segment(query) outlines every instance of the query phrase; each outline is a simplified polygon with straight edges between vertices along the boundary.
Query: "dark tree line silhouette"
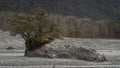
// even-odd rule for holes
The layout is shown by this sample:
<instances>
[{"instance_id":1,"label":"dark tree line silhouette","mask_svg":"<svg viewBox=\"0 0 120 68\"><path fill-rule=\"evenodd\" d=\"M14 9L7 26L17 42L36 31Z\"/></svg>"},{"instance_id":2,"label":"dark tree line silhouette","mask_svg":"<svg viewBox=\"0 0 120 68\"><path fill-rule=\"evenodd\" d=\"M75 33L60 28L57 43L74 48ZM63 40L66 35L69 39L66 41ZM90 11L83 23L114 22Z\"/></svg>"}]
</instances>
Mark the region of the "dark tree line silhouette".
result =
<instances>
[{"instance_id":1,"label":"dark tree line silhouette","mask_svg":"<svg viewBox=\"0 0 120 68\"><path fill-rule=\"evenodd\" d=\"M24 12L28 12L37 6L41 6L45 8L49 13L60 14L64 15L77 16L82 18L83 17L89 17L95 19L93 18L100 19L116 20L120 20L120 0L0 0L0 11L11 11Z\"/></svg>"}]
</instances>

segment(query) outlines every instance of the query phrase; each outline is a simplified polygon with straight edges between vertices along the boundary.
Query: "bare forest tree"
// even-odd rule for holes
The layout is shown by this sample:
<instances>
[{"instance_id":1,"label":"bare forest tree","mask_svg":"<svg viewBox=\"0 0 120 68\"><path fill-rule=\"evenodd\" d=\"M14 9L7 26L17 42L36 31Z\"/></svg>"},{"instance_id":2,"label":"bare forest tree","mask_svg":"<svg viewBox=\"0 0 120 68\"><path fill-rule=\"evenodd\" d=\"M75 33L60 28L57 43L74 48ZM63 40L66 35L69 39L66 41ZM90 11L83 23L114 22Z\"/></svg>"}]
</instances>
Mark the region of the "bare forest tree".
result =
<instances>
[{"instance_id":1,"label":"bare forest tree","mask_svg":"<svg viewBox=\"0 0 120 68\"><path fill-rule=\"evenodd\" d=\"M74 37L89 38L120 38L120 22L113 22L105 20L99 20L88 18L79 18L72 16L66 16L56 15L50 14L50 16L54 21L59 23L60 27L60 35L67 37ZM7 23L8 25L8 19L11 18L14 12L2 12L1 10L0 15L1 13L0 18L0 29L4 30L8 30Z\"/></svg>"}]
</instances>

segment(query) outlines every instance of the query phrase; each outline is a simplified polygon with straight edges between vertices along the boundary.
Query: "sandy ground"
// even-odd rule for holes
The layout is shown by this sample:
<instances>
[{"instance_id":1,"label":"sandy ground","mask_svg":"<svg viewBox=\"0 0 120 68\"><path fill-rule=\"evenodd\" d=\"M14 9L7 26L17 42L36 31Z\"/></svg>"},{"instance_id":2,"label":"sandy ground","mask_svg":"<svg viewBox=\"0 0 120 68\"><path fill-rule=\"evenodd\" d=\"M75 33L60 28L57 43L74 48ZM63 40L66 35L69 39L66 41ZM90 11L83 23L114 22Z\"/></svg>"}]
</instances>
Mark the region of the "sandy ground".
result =
<instances>
[{"instance_id":1,"label":"sandy ground","mask_svg":"<svg viewBox=\"0 0 120 68\"><path fill-rule=\"evenodd\" d=\"M55 43L51 43L51 45L73 45L75 46L89 48L96 49L98 52L107 56L108 62L99 63L97 62L90 62L81 60L65 59L60 59L54 58L56 59L40 58L24 57L23 58L24 52L24 48L25 50L24 44L24 40L20 38L20 36L15 37L11 37L8 32L4 32L0 31L0 66L32 66L30 65L34 66L47 65L76 65L74 66L79 65L77 66L84 65L92 65L96 66L103 65L120 65L120 40L118 39L88 39L72 38L66 38L63 40L56 40ZM10 48L12 47L12 48L10 51L9 48ZM47 67L50 68L50 67L51 66ZM60 44L57 44L58 43Z\"/></svg>"}]
</instances>

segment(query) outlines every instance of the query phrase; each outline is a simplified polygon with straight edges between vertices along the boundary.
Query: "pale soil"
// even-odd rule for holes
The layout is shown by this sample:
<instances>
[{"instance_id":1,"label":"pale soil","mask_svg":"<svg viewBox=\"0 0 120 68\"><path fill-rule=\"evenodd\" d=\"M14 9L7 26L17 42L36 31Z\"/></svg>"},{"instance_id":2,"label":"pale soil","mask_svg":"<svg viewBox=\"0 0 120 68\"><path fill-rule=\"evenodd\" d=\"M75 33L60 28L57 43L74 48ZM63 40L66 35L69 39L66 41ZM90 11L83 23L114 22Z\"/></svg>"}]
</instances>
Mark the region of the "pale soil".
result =
<instances>
[{"instance_id":1,"label":"pale soil","mask_svg":"<svg viewBox=\"0 0 120 68\"><path fill-rule=\"evenodd\" d=\"M24 44L24 40L19 37L20 36L15 37L11 37L8 32L4 32L0 31L0 65L3 66L17 66L15 65L19 66L34 65L49 65L53 64L58 65L102 65L100 64L105 65L112 65L110 64L115 65L120 65L120 40L118 39L88 39L72 38L65 38L62 40L57 40L54 42L48 45L57 46L59 46L64 44L65 45L73 45L78 47L82 47L96 49L98 52L107 56L108 62L99 63L95 62L89 62L81 60L65 59L56 59L58 58L54 59L40 58L24 57L23 58L24 52L24 48L25 50ZM14 48L15 49L9 50L5 49L9 47L10 47Z\"/></svg>"}]
</instances>

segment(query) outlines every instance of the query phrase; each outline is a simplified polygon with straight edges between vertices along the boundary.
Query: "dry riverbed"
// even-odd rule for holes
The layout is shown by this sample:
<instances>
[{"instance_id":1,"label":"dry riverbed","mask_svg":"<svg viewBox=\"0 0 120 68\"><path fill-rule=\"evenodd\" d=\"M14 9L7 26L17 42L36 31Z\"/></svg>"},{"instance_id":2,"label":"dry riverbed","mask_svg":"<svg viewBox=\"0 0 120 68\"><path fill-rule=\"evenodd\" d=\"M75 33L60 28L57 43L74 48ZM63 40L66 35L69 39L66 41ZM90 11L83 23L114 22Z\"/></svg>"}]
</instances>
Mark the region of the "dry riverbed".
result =
<instances>
[{"instance_id":1,"label":"dry riverbed","mask_svg":"<svg viewBox=\"0 0 120 68\"><path fill-rule=\"evenodd\" d=\"M50 44L51 45L55 46L59 45L58 46L62 44L67 45L73 45L75 46L95 49L100 53L105 55L106 57L107 55L108 62L99 63L97 62L90 62L81 60L65 59L60 59L54 58L56 59L40 58L24 57L23 58L24 52L24 48L25 50L24 44L24 40L19 37L20 36L15 37L11 37L8 32L4 32L0 31L0 66L24 66L29 65L27 66L34 65L120 65L120 40L118 39L89 39L73 38L64 38L63 40L59 40L59 39ZM58 43L60 44L57 44Z\"/></svg>"}]
</instances>

